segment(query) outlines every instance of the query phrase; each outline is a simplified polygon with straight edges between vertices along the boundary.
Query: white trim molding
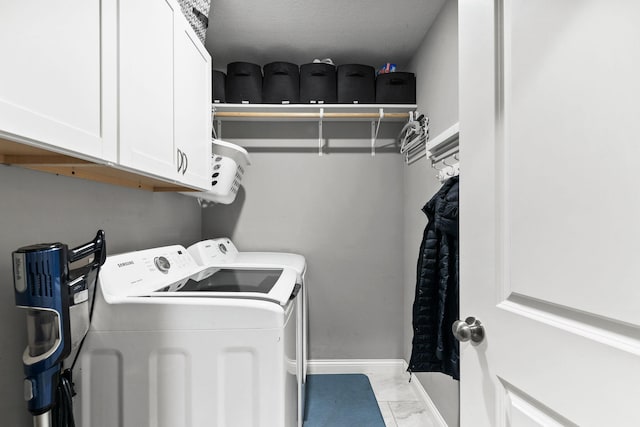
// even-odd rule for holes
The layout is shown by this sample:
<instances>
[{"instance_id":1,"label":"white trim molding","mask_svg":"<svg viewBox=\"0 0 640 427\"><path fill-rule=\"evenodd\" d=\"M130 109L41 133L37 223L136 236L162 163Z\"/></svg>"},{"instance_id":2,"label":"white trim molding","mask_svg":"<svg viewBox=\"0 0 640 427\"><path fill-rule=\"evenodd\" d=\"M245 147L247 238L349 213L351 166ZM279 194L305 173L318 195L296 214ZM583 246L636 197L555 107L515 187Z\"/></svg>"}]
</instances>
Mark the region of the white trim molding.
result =
<instances>
[{"instance_id":1,"label":"white trim molding","mask_svg":"<svg viewBox=\"0 0 640 427\"><path fill-rule=\"evenodd\" d=\"M420 397L430 410L431 414L436 422L438 427L448 427L448 426L445 420L421 383L416 375L412 375L411 379L411 383L416 394ZM402 360L403 364L403 370L407 370L408 366L406 361Z\"/></svg>"},{"instance_id":2,"label":"white trim molding","mask_svg":"<svg viewBox=\"0 0 640 427\"><path fill-rule=\"evenodd\" d=\"M331 374L354 373L368 374L368 373L391 374L400 374L405 370L406 363L401 359L317 359L308 361L308 373L313 374Z\"/></svg>"}]
</instances>

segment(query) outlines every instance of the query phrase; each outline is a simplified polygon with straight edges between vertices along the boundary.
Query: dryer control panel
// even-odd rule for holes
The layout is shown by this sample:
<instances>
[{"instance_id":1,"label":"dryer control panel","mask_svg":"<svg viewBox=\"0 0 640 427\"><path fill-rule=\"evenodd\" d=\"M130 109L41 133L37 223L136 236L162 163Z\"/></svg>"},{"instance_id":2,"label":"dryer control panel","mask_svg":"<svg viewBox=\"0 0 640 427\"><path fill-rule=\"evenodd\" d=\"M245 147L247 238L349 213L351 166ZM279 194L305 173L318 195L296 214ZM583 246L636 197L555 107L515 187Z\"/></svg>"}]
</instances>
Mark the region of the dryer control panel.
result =
<instances>
[{"instance_id":1,"label":"dryer control panel","mask_svg":"<svg viewBox=\"0 0 640 427\"><path fill-rule=\"evenodd\" d=\"M108 257L100 273L100 286L107 302L111 302L115 299L125 298L131 296L147 295L161 289L171 290L178 289L186 283L190 277L202 270L183 246L176 245L139 251L116 255Z\"/></svg>"},{"instance_id":2,"label":"dryer control panel","mask_svg":"<svg viewBox=\"0 0 640 427\"><path fill-rule=\"evenodd\" d=\"M229 238L218 238L198 242L188 248L190 254L197 263L204 266L215 265L220 265L235 262L238 254L238 250Z\"/></svg>"}]
</instances>

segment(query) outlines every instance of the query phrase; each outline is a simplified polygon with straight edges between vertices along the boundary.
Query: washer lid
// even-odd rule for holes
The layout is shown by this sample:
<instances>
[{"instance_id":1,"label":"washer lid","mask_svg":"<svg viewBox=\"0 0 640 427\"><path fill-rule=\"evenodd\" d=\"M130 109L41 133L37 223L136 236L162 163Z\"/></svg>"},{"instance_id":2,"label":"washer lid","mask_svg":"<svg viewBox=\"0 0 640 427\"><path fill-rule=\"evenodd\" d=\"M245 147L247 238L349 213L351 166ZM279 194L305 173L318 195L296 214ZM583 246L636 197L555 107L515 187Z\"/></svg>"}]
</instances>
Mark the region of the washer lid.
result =
<instances>
[{"instance_id":1,"label":"washer lid","mask_svg":"<svg viewBox=\"0 0 640 427\"><path fill-rule=\"evenodd\" d=\"M191 297L236 298L262 299L276 302L284 306L295 295L296 271L291 269L261 268L226 268L220 269L210 268L197 275L192 275L187 281L176 286L170 285L155 291L151 296Z\"/></svg>"},{"instance_id":2,"label":"washer lid","mask_svg":"<svg viewBox=\"0 0 640 427\"><path fill-rule=\"evenodd\" d=\"M304 256L297 254L278 252L238 252L233 262L234 265L241 266L239 265L269 268L287 267L296 270L298 276L302 276L306 269L306 261Z\"/></svg>"}]
</instances>

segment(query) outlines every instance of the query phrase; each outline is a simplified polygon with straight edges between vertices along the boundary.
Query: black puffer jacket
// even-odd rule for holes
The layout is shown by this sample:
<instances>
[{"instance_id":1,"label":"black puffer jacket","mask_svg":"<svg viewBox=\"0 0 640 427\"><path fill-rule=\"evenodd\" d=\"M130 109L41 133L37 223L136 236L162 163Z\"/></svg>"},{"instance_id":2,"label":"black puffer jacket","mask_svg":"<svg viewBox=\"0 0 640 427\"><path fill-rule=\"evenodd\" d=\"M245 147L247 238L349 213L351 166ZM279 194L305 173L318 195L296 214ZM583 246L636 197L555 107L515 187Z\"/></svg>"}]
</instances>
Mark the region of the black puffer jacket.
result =
<instances>
[{"instance_id":1,"label":"black puffer jacket","mask_svg":"<svg viewBox=\"0 0 640 427\"><path fill-rule=\"evenodd\" d=\"M413 341L412 352L408 370L412 372L441 372L451 376L455 379L459 379L459 345L451 330L453 322L459 318L459 286L458 215L458 195L459 183L457 176L448 180L431 200L422 209L429 219L425 229L418 259L416 289L413 310Z\"/></svg>"}]
</instances>

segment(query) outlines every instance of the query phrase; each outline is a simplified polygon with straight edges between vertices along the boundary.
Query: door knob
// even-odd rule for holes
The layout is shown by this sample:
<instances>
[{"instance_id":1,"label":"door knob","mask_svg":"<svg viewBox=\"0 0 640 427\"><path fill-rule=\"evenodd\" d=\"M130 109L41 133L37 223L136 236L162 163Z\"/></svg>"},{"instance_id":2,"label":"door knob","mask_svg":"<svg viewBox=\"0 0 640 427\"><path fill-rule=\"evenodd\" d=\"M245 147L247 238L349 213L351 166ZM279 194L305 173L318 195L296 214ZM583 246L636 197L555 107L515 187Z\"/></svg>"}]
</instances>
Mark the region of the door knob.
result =
<instances>
[{"instance_id":1,"label":"door knob","mask_svg":"<svg viewBox=\"0 0 640 427\"><path fill-rule=\"evenodd\" d=\"M470 340L475 343L480 343L484 338L484 328L479 320L474 317L468 317L465 321L459 320L455 321L452 326L452 331L455 338L462 342L465 342Z\"/></svg>"}]
</instances>

